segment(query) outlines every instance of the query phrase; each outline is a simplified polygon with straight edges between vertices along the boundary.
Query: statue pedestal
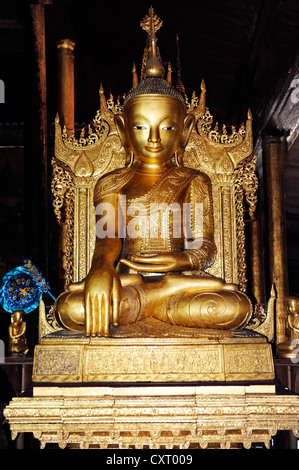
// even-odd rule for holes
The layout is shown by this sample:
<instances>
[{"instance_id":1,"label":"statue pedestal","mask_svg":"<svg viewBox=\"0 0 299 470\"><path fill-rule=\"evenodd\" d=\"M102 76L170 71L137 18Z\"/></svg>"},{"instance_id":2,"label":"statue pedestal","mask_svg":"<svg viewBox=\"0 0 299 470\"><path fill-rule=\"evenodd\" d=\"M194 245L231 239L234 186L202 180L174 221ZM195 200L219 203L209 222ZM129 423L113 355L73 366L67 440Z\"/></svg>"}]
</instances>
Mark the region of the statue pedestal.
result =
<instances>
[{"instance_id":1,"label":"statue pedestal","mask_svg":"<svg viewBox=\"0 0 299 470\"><path fill-rule=\"evenodd\" d=\"M4 411L14 438L20 432L32 432L44 448L47 443L56 443L62 448L151 448L228 448L241 447L250 448L253 443L262 443L269 448L272 436L279 430L291 430L299 437L299 397L286 391L279 396L273 383L274 371L271 347L263 336L248 330L224 332L213 330L208 331L191 329L191 336L187 336L188 331L165 325L157 338L157 322L150 321L131 328L125 327L116 329L109 338L88 338L78 334L58 331L42 338L35 350L33 369L33 395L14 398Z\"/></svg>"},{"instance_id":2,"label":"statue pedestal","mask_svg":"<svg viewBox=\"0 0 299 470\"><path fill-rule=\"evenodd\" d=\"M106 338L89 338L75 333L60 331L42 338L41 343L35 347L33 370L33 383L96 383L119 382L123 383L152 382L158 383L212 381L222 382L257 381L268 381L274 379L274 368L271 347L263 336L246 329L238 331L202 330L175 328L168 328L158 337L150 337L151 328L157 328L157 322L143 322L142 332L148 336L138 337L138 330L125 327L117 329L117 336ZM186 330L192 330L193 336L186 336Z\"/></svg>"},{"instance_id":3,"label":"statue pedestal","mask_svg":"<svg viewBox=\"0 0 299 470\"><path fill-rule=\"evenodd\" d=\"M277 395L274 385L225 385L219 386L175 385L157 385L123 386L66 386L34 386L32 397L15 397L4 412L10 426L13 438L20 432L32 432L35 438L39 439L42 449L48 443L57 443L60 447L113 449L124 448L150 449L193 448L232 448L241 447L250 448L253 443L263 443L266 447L270 447L271 438L280 430L292 430L299 438L299 396L292 394Z\"/></svg>"}]
</instances>

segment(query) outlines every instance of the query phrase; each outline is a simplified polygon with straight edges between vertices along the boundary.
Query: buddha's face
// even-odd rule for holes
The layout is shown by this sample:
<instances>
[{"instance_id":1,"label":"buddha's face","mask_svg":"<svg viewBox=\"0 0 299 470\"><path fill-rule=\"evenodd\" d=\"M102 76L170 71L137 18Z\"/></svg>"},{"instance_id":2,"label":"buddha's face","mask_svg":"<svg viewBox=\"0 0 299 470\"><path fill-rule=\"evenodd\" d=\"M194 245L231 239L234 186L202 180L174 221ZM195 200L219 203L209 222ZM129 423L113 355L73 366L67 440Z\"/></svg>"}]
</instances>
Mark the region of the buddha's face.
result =
<instances>
[{"instance_id":1,"label":"buddha's face","mask_svg":"<svg viewBox=\"0 0 299 470\"><path fill-rule=\"evenodd\" d=\"M171 156L175 153L182 139L186 123L185 114L185 110L178 100L166 95L139 95L128 102L125 108L123 124L124 128L124 133L127 144L133 152L138 161L146 163L164 163L170 160Z\"/></svg>"},{"instance_id":2,"label":"buddha's face","mask_svg":"<svg viewBox=\"0 0 299 470\"><path fill-rule=\"evenodd\" d=\"M12 323L16 324L20 324L22 322L23 316L23 311L21 311L17 310L16 312L15 310L11 317L11 319Z\"/></svg>"}]
</instances>

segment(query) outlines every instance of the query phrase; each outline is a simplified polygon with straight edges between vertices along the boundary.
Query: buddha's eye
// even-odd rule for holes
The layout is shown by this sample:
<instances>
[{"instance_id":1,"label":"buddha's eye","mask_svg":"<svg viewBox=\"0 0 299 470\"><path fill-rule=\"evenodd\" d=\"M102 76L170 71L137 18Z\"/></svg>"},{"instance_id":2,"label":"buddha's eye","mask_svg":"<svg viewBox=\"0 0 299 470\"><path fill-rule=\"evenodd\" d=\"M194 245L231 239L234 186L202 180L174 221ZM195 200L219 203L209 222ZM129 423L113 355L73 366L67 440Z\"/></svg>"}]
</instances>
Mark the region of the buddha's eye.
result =
<instances>
[{"instance_id":1,"label":"buddha's eye","mask_svg":"<svg viewBox=\"0 0 299 470\"><path fill-rule=\"evenodd\" d=\"M175 127L171 126L166 126L162 127L162 130L165 130L170 131L175 130Z\"/></svg>"},{"instance_id":2,"label":"buddha's eye","mask_svg":"<svg viewBox=\"0 0 299 470\"><path fill-rule=\"evenodd\" d=\"M144 130L147 128L144 126L140 125L137 125L133 126L133 129L140 130Z\"/></svg>"}]
</instances>

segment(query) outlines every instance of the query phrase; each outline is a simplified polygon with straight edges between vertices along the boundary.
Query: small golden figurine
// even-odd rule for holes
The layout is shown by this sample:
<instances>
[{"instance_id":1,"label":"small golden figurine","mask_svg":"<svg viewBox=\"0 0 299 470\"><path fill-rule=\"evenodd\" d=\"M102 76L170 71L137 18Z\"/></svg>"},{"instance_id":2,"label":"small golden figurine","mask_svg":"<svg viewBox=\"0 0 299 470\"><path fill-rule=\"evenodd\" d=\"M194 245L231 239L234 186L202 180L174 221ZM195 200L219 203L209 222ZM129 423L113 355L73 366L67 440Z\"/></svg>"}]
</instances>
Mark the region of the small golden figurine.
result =
<instances>
[{"instance_id":1,"label":"small golden figurine","mask_svg":"<svg viewBox=\"0 0 299 470\"><path fill-rule=\"evenodd\" d=\"M288 316L288 323L290 327L294 332L294 333L298 335L299 333L299 299L295 297L288 297L286 300L286 307L287 305L289 315Z\"/></svg>"},{"instance_id":2,"label":"small golden figurine","mask_svg":"<svg viewBox=\"0 0 299 470\"><path fill-rule=\"evenodd\" d=\"M24 312L21 310L17 310L12 313L11 318L11 325L9 325L8 332L9 336L8 353L14 356L20 356L28 354L29 349L27 345L26 330L26 323L23 321L24 317Z\"/></svg>"},{"instance_id":3,"label":"small golden figurine","mask_svg":"<svg viewBox=\"0 0 299 470\"><path fill-rule=\"evenodd\" d=\"M67 329L85 332L86 336L109 336L111 327L135 323L150 316L161 321L181 326L223 329L243 328L251 317L251 303L246 295L238 291L236 284L228 284L221 279L208 275L205 271L213 262L215 255L214 228L211 181L207 175L182 165L182 156L194 124L194 116L186 113L184 97L164 77L164 68L158 58L155 31L152 21L150 33L151 49L141 82L129 92L124 101L123 114L115 115L115 122L120 139L127 155L127 166L112 172L100 178L95 187L94 196L97 238L91 268L85 280L76 284L70 284L67 291L60 295L56 303L56 314L58 322ZM189 209L189 232L183 216L186 205ZM197 220L197 207L200 207L201 225ZM105 226L106 236L101 236L100 232Z\"/></svg>"}]
</instances>

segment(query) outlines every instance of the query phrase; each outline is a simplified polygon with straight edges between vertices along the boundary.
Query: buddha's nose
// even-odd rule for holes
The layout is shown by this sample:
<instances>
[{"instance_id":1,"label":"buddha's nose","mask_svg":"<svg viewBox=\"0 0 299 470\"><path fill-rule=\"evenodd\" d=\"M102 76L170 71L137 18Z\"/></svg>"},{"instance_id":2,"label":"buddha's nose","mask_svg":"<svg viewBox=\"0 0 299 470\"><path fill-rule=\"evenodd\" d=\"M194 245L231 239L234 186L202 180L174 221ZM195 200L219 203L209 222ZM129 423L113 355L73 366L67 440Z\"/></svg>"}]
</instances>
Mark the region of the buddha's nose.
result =
<instances>
[{"instance_id":1,"label":"buddha's nose","mask_svg":"<svg viewBox=\"0 0 299 470\"><path fill-rule=\"evenodd\" d=\"M158 143L161 142L160 134L158 126L157 127L155 126L150 128L150 134L149 132L148 142L154 143Z\"/></svg>"}]
</instances>

